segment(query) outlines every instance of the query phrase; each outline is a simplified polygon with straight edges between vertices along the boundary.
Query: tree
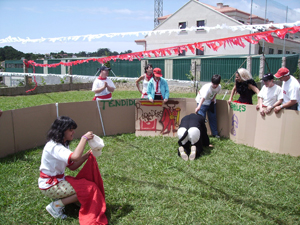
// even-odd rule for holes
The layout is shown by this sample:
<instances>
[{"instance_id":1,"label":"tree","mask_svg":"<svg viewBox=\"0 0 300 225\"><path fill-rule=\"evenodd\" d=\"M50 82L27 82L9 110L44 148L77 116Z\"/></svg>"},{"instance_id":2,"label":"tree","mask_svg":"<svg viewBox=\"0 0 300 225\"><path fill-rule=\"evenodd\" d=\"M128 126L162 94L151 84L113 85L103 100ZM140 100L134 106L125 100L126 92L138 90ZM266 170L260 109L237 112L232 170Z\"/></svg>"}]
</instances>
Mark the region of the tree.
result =
<instances>
[{"instance_id":1,"label":"tree","mask_svg":"<svg viewBox=\"0 0 300 225\"><path fill-rule=\"evenodd\" d=\"M124 52L119 53L122 54L128 54L133 52L130 50L128 50Z\"/></svg>"},{"instance_id":2,"label":"tree","mask_svg":"<svg viewBox=\"0 0 300 225\"><path fill-rule=\"evenodd\" d=\"M14 47L8 46L3 47L5 48L0 48L0 61L9 60L20 60L23 56L24 58L24 53L13 48Z\"/></svg>"}]
</instances>

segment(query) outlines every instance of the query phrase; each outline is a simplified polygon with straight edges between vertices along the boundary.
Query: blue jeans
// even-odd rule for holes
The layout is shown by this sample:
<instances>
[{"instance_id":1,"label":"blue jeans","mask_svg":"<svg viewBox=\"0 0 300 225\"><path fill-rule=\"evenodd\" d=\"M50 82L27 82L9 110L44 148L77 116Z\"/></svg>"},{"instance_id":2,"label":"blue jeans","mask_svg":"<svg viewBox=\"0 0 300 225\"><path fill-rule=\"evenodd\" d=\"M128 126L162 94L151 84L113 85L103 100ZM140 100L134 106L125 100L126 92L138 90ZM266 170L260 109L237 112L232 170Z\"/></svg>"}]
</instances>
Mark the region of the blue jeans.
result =
<instances>
[{"instance_id":1,"label":"blue jeans","mask_svg":"<svg viewBox=\"0 0 300 225\"><path fill-rule=\"evenodd\" d=\"M213 136L218 135L217 125L216 110L216 104L214 104L214 113L212 113L209 109L210 106L208 105L204 105L202 104L200 109L197 113L201 115L205 118L206 118L206 114L207 112L210 128Z\"/></svg>"}]
</instances>

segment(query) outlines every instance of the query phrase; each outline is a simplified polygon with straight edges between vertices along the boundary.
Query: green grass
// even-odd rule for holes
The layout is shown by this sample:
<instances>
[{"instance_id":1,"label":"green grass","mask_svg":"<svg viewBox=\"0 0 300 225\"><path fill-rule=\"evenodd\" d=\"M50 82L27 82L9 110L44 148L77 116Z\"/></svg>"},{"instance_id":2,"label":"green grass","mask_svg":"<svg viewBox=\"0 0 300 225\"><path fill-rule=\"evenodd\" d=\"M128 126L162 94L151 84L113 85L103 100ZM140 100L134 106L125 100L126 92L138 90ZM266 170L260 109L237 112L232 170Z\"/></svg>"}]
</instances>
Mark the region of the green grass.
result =
<instances>
[{"instance_id":1,"label":"green grass","mask_svg":"<svg viewBox=\"0 0 300 225\"><path fill-rule=\"evenodd\" d=\"M106 214L110 224L237 224L300 224L300 200L299 187L300 157L294 157L271 153L235 143L228 139L220 139L210 138L214 148L206 148L200 159L186 162L177 156L177 138L163 137L137 137L133 134L124 134L103 137L105 144L102 155L97 159L104 183L107 207ZM41 147L22 152L0 159L0 224L78 224L78 207L74 205L66 206L67 219L63 221L52 218L44 208L51 200L40 193L37 182L39 175L39 168L43 145ZM89 91L75 91L26 96L6 97L0 97L1 106L2 110L8 110L58 102L90 101L94 95ZM140 94L136 91L115 91L113 98L139 98ZM195 93L171 93L172 98L185 97L195 98ZM71 171L67 169L65 174L75 176L79 171ZM71 150L77 146L78 140L74 140L71 144ZM224 96L220 94L219 99Z\"/></svg>"},{"instance_id":2,"label":"green grass","mask_svg":"<svg viewBox=\"0 0 300 225\"><path fill-rule=\"evenodd\" d=\"M41 105L57 103L76 102L87 101L91 101L94 96L94 92L83 90L78 91L56 92L43 94L18 96L0 96L0 109L3 111L23 108L36 106ZM136 98L140 98L141 94L137 91L120 91L116 90L113 94L113 99L121 99ZM193 93L178 93L170 92L170 98L195 98L197 94ZM253 104L257 104L257 98L255 94L253 97ZM227 94L224 100L228 100L231 94ZM218 95L216 99L222 99L224 95ZM239 95L235 95L233 100L237 100Z\"/></svg>"},{"instance_id":3,"label":"green grass","mask_svg":"<svg viewBox=\"0 0 300 225\"><path fill-rule=\"evenodd\" d=\"M107 209L106 214L110 224L239 224L300 224L300 211L299 178L300 166L299 158L262 151L242 145L238 145L227 139L220 139L210 138L215 148L206 148L200 159L186 162L177 156L177 138L163 137L137 137L133 134L103 137L105 144L102 155L97 159L103 180L106 196ZM66 208L66 212L69 217L64 221L53 219L44 208L51 200L40 193L37 183L42 147L0 159L0 224L78 224L78 207L70 204ZM67 175L76 176L78 171L66 170ZM71 144L71 150L78 144L78 140L74 140Z\"/></svg>"}]
</instances>

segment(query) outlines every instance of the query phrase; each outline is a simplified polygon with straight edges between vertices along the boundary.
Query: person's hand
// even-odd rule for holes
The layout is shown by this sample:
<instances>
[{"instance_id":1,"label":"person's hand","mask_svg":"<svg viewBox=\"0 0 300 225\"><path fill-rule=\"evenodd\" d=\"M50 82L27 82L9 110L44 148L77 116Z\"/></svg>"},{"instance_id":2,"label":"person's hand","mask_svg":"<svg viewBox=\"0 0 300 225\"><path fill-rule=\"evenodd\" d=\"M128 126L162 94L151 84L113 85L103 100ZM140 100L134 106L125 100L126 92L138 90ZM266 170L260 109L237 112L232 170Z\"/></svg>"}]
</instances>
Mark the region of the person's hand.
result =
<instances>
[{"instance_id":1,"label":"person's hand","mask_svg":"<svg viewBox=\"0 0 300 225\"><path fill-rule=\"evenodd\" d=\"M196 115L197 113L200 109L200 107L196 107L195 110Z\"/></svg>"},{"instance_id":2,"label":"person's hand","mask_svg":"<svg viewBox=\"0 0 300 225\"><path fill-rule=\"evenodd\" d=\"M94 135L92 131L90 131L85 134L83 135L87 138L89 139L87 140L90 140L94 138Z\"/></svg>"},{"instance_id":3,"label":"person's hand","mask_svg":"<svg viewBox=\"0 0 300 225\"><path fill-rule=\"evenodd\" d=\"M227 102L230 107L230 105L232 100L230 98Z\"/></svg>"},{"instance_id":4,"label":"person's hand","mask_svg":"<svg viewBox=\"0 0 300 225\"><path fill-rule=\"evenodd\" d=\"M260 112L261 116L265 116L265 112L263 108L259 110L261 111Z\"/></svg>"},{"instance_id":5,"label":"person's hand","mask_svg":"<svg viewBox=\"0 0 300 225\"><path fill-rule=\"evenodd\" d=\"M150 102L153 103L153 99L149 99Z\"/></svg>"},{"instance_id":6,"label":"person's hand","mask_svg":"<svg viewBox=\"0 0 300 225\"><path fill-rule=\"evenodd\" d=\"M266 110L266 114L269 114L272 110L272 106L268 106Z\"/></svg>"},{"instance_id":7,"label":"person's hand","mask_svg":"<svg viewBox=\"0 0 300 225\"><path fill-rule=\"evenodd\" d=\"M168 102L168 99L164 99L164 101L163 99L164 103Z\"/></svg>"},{"instance_id":8,"label":"person's hand","mask_svg":"<svg viewBox=\"0 0 300 225\"><path fill-rule=\"evenodd\" d=\"M259 110L260 108L258 103L256 106L256 110Z\"/></svg>"},{"instance_id":9,"label":"person's hand","mask_svg":"<svg viewBox=\"0 0 300 225\"><path fill-rule=\"evenodd\" d=\"M90 154L92 154L92 150L91 149L89 150L84 154L82 156L83 159L86 160L88 159Z\"/></svg>"},{"instance_id":10,"label":"person's hand","mask_svg":"<svg viewBox=\"0 0 300 225\"><path fill-rule=\"evenodd\" d=\"M277 106L274 108L274 112L277 113L281 110L281 106Z\"/></svg>"}]
</instances>

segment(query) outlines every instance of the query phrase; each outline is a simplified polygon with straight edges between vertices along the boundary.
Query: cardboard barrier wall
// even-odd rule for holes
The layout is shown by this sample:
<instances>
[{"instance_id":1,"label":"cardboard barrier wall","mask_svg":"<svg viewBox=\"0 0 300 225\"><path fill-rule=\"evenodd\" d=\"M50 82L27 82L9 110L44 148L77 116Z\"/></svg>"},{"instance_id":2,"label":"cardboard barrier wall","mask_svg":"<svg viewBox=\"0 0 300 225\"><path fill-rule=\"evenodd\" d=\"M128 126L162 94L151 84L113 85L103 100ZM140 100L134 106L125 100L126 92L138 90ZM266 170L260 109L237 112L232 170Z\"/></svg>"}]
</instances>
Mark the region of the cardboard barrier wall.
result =
<instances>
[{"instance_id":1,"label":"cardboard barrier wall","mask_svg":"<svg viewBox=\"0 0 300 225\"><path fill-rule=\"evenodd\" d=\"M14 134L15 144L15 152L17 152L36 147L40 146L45 144L47 131L49 130L50 126L56 117L55 105L49 104L50 105L45 105L27 108L14 110L12 111L13 123Z\"/></svg>"},{"instance_id":2,"label":"cardboard barrier wall","mask_svg":"<svg viewBox=\"0 0 300 225\"><path fill-rule=\"evenodd\" d=\"M107 135L112 135L136 132L136 135L165 135L173 137L177 136L176 131L180 123L181 118L195 111L196 104L194 99L181 99L170 99L168 104L164 104L151 106L147 100L142 104L140 99L124 99L104 101L93 101L70 103L62 103L58 104L59 115L66 115L71 117L78 125L74 138L79 138L86 132L91 130L96 134L100 136ZM300 133L300 116L298 111L288 110L283 110L278 114L272 113L262 118L253 105L246 105L233 103L230 108L226 101L217 100L217 110L218 130L221 136L230 138L237 143L245 144L266 151L283 154L289 154L293 156L300 156L300 151L298 140ZM46 105L8 111L4 111L0 119L0 158L10 154L44 145L46 142L46 134L52 123L56 117L56 108L55 104ZM143 126L147 128L152 125L148 122L153 120L156 117L156 129L148 131L140 129L143 120ZM164 124L160 121L163 116L169 119L165 120ZM100 114L102 118L104 131L101 123ZM210 133L209 127L207 122L208 132ZM147 113L143 115L140 113Z\"/></svg>"},{"instance_id":3,"label":"cardboard barrier wall","mask_svg":"<svg viewBox=\"0 0 300 225\"><path fill-rule=\"evenodd\" d=\"M7 155L15 153L15 149L14 132L13 119L12 114L12 110L8 110L10 111L5 111L3 112L1 117L0 118L0 158L4 157Z\"/></svg>"},{"instance_id":4,"label":"cardboard barrier wall","mask_svg":"<svg viewBox=\"0 0 300 225\"><path fill-rule=\"evenodd\" d=\"M92 131L99 136L103 136L104 132L108 135L112 135L126 133L134 133L135 129L135 120L134 116L135 106L135 99L119 99L121 100L98 101L99 107L96 101L65 103L58 104L58 112L60 116L63 115L71 117L76 122L78 126L75 133L75 138L79 138L88 131ZM46 135L51 125L57 117L56 104L45 105L8 111L4 111L0 119L0 158L22 151L44 145L46 142ZM104 127L104 131L101 123L100 114L101 114Z\"/></svg>"}]
</instances>

